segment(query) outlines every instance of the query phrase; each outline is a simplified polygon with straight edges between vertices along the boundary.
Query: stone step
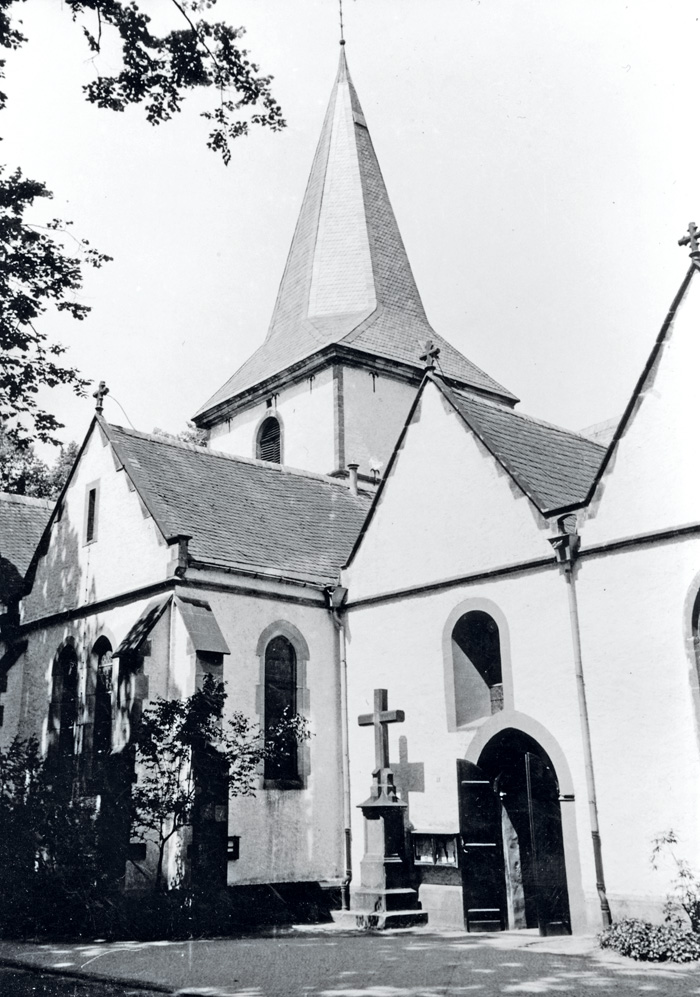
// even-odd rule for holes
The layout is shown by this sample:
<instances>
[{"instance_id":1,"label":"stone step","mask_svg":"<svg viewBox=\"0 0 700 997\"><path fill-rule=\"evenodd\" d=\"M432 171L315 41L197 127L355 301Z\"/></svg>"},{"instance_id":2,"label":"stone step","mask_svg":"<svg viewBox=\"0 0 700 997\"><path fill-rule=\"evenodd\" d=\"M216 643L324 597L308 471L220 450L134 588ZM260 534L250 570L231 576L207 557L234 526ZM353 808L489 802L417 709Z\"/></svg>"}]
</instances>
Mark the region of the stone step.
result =
<instances>
[{"instance_id":1,"label":"stone step","mask_svg":"<svg viewBox=\"0 0 700 997\"><path fill-rule=\"evenodd\" d=\"M390 930L419 926L428 924L428 911L413 909L411 910L377 911L356 912L356 927L363 929Z\"/></svg>"},{"instance_id":2,"label":"stone step","mask_svg":"<svg viewBox=\"0 0 700 997\"><path fill-rule=\"evenodd\" d=\"M364 912L384 912L398 910L421 909L417 891L411 888L402 888L380 889L361 888L352 893L352 908Z\"/></svg>"}]
</instances>

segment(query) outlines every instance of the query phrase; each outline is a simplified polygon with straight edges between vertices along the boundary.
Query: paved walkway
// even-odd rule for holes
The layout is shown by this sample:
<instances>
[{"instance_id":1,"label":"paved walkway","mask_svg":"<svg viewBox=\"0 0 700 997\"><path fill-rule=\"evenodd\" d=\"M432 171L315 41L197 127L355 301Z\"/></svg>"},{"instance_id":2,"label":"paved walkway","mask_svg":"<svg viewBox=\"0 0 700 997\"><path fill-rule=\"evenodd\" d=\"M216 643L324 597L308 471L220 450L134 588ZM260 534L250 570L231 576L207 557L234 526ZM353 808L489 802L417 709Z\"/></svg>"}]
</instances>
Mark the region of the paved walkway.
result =
<instances>
[{"instance_id":1,"label":"paved walkway","mask_svg":"<svg viewBox=\"0 0 700 997\"><path fill-rule=\"evenodd\" d=\"M526 931L484 936L424 929L385 933L358 933L331 928L291 929L246 938L172 942L136 942L65 944L37 944L0 942L0 963L21 964L60 973L123 981L133 987L152 987L154 991L222 997L439 997L443 995L564 994L573 995L614 994L618 997L643 994L700 995L700 967L635 963L617 955L598 951L593 938L565 938L543 939Z\"/></svg>"}]
</instances>

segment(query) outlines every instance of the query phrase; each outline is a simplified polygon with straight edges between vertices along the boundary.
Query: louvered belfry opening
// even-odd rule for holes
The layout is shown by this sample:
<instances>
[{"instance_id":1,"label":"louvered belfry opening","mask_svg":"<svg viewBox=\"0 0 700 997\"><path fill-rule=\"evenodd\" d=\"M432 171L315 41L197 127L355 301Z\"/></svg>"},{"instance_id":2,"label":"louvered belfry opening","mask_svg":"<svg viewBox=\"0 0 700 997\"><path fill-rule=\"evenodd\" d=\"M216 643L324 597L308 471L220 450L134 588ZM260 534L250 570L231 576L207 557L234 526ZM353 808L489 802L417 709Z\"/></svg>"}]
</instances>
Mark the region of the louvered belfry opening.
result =
<instances>
[{"instance_id":1,"label":"louvered belfry opening","mask_svg":"<svg viewBox=\"0 0 700 997\"><path fill-rule=\"evenodd\" d=\"M281 430L279 421L275 417L271 416L266 418L261 427L258 436L257 457L262 460L277 463L281 463Z\"/></svg>"}]
</instances>

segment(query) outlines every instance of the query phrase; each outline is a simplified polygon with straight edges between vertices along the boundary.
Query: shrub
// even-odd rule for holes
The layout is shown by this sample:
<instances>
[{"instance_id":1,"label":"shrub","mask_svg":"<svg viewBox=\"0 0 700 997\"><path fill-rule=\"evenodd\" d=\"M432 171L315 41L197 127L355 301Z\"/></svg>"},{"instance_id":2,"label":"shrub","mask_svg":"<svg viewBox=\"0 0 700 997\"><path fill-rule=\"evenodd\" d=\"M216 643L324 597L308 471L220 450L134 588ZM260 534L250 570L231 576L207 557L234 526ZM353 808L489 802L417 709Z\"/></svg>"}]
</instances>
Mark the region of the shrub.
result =
<instances>
[{"instance_id":1,"label":"shrub","mask_svg":"<svg viewBox=\"0 0 700 997\"><path fill-rule=\"evenodd\" d=\"M640 961L661 962L665 961L680 962L688 962L700 960L700 935L675 924L656 925L642 919L628 918L614 923L598 936L601 948L607 948Z\"/></svg>"}]
</instances>

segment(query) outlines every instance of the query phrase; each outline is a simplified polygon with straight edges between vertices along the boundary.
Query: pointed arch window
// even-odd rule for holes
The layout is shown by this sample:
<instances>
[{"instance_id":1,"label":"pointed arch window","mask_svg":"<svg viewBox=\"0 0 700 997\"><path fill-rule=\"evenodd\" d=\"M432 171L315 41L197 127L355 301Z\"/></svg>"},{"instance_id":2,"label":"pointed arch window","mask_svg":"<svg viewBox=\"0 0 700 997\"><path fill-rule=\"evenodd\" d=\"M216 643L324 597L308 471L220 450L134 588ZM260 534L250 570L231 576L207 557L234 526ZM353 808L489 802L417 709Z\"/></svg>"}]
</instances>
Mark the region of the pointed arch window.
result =
<instances>
[{"instance_id":1,"label":"pointed arch window","mask_svg":"<svg viewBox=\"0 0 700 997\"><path fill-rule=\"evenodd\" d=\"M92 745L93 763L93 772L97 774L112 749L112 648L110 642L104 637L100 637L93 648L93 653L96 669L95 673L93 731Z\"/></svg>"},{"instance_id":2,"label":"pointed arch window","mask_svg":"<svg viewBox=\"0 0 700 997\"><path fill-rule=\"evenodd\" d=\"M297 712L297 662L295 648L285 636L277 636L268 643L265 652L264 709L264 721L266 744L272 744L275 730L284 719L292 718ZM298 743L293 734L281 737L274 737L274 741L280 751L273 757L266 759L264 769L264 780L279 783L281 789L299 784Z\"/></svg>"},{"instance_id":3,"label":"pointed arch window","mask_svg":"<svg viewBox=\"0 0 700 997\"><path fill-rule=\"evenodd\" d=\"M280 464L282 455L281 446L281 428L279 420L274 416L268 416L261 425L258 432L256 451L257 458L262 460Z\"/></svg>"},{"instance_id":4,"label":"pointed arch window","mask_svg":"<svg viewBox=\"0 0 700 997\"><path fill-rule=\"evenodd\" d=\"M79 706L78 673L78 662L76 652L72 645L67 644L59 652L54 662L52 677L52 686L49 723L49 751L56 767L58 778L67 784L71 783L75 775L75 763Z\"/></svg>"}]
</instances>

